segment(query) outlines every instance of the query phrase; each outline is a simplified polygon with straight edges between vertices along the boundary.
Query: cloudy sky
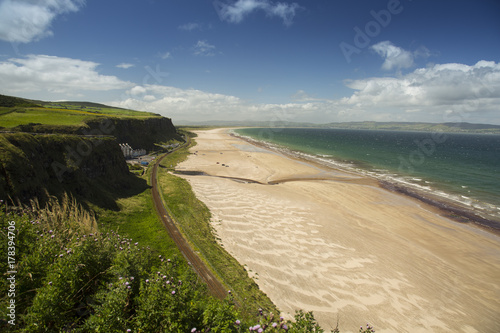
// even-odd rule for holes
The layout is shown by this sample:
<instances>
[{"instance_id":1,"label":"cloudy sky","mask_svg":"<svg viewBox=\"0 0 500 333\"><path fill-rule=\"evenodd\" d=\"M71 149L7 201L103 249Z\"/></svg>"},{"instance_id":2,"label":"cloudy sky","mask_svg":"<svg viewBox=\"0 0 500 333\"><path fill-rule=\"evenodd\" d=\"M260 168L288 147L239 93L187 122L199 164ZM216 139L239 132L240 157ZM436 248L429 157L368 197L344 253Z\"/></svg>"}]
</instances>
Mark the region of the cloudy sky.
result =
<instances>
[{"instance_id":1,"label":"cloudy sky","mask_svg":"<svg viewBox=\"0 0 500 333\"><path fill-rule=\"evenodd\" d=\"M85 100L158 113L173 118L173 122L213 120L270 120L325 122L373 120L378 121L459 121L500 124L500 1L494 0L168 0L0 0L0 94L46 100Z\"/></svg>"}]
</instances>

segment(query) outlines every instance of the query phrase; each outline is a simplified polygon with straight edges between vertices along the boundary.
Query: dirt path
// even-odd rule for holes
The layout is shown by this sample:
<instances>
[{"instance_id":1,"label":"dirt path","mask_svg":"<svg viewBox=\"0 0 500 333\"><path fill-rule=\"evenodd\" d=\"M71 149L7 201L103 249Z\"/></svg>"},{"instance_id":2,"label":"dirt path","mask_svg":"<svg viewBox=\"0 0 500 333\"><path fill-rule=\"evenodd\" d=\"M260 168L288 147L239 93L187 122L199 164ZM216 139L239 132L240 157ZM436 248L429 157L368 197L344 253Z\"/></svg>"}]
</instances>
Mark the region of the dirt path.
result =
<instances>
[{"instance_id":1,"label":"dirt path","mask_svg":"<svg viewBox=\"0 0 500 333\"><path fill-rule=\"evenodd\" d=\"M153 202L156 210L164 225L180 251L193 268L198 275L208 286L210 292L216 297L223 300L227 295L227 291L222 284L206 266L202 260L196 255L182 235L175 224L172 218L167 211L163 204L159 190L157 178L157 169L161 161L167 154L163 156L154 164L151 178Z\"/></svg>"}]
</instances>

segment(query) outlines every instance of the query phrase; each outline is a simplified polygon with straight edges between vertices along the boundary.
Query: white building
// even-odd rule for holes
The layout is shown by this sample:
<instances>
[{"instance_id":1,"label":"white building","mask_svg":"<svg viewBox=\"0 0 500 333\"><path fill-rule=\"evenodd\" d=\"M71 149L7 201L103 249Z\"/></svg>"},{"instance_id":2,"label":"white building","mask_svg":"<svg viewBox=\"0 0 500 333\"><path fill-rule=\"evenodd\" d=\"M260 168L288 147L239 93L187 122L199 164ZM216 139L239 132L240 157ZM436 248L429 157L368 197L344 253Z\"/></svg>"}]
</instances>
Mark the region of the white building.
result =
<instances>
[{"instance_id":1,"label":"white building","mask_svg":"<svg viewBox=\"0 0 500 333\"><path fill-rule=\"evenodd\" d=\"M134 149L127 143L121 143L119 145L125 158L135 158L144 155L146 155L146 150L144 149Z\"/></svg>"}]
</instances>

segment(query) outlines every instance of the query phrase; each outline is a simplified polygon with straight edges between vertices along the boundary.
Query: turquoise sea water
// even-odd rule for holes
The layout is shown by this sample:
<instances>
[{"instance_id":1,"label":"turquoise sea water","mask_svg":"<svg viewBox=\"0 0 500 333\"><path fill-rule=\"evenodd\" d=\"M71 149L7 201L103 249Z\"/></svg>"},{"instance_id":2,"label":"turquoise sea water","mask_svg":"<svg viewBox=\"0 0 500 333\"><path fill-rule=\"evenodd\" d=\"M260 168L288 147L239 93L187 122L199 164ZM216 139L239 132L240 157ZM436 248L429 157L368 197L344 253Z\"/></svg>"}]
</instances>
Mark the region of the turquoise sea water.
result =
<instances>
[{"instance_id":1,"label":"turquoise sea water","mask_svg":"<svg viewBox=\"0 0 500 333\"><path fill-rule=\"evenodd\" d=\"M293 128L281 129L248 128L236 130L237 134L268 143L278 149L284 149L306 156L324 164L343 169L352 170L406 187L420 190L466 206L481 216L498 220L500 216L500 135L458 134L418 132L325 129L297 129Z\"/></svg>"}]
</instances>

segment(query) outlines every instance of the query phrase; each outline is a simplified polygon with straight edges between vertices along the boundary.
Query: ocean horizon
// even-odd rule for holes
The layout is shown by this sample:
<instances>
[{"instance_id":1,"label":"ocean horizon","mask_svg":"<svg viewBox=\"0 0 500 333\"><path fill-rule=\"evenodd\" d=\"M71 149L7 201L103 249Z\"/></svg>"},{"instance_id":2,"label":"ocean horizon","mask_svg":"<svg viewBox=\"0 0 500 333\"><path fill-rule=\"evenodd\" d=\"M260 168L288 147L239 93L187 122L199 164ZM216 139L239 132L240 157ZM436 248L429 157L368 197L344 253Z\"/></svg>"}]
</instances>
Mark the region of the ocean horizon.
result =
<instances>
[{"instance_id":1,"label":"ocean horizon","mask_svg":"<svg viewBox=\"0 0 500 333\"><path fill-rule=\"evenodd\" d=\"M271 148L317 162L332 168L357 173L374 178L394 189L394 187L405 193L419 193L418 197L425 200L423 196L438 198L440 204L447 203L461 207L478 218L474 221L500 232L500 135L425 132L335 129L287 128L246 128L234 130L235 134L263 143Z\"/></svg>"}]
</instances>

